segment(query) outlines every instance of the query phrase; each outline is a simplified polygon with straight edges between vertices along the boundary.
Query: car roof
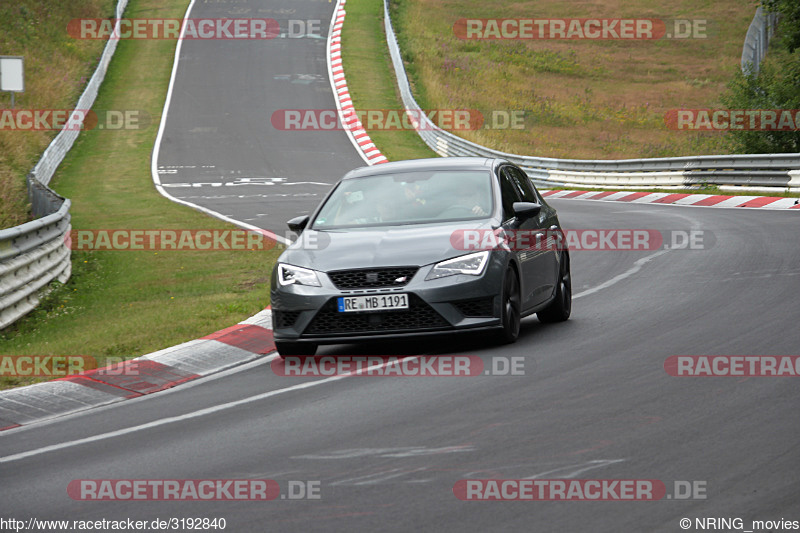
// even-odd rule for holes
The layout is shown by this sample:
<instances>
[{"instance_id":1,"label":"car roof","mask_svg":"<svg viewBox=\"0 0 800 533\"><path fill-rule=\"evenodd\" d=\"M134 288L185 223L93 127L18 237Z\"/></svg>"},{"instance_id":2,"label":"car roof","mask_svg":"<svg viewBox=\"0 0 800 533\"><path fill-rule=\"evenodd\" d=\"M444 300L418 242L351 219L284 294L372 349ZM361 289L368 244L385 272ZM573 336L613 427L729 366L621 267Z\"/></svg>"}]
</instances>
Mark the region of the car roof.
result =
<instances>
[{"instance_id":1,"label":"car roof","mask_svg":"<svg viewBox=\"0 0 800 533\"><path fill-rule=\"evenodd\" d=\"M366 167L361 167L348 172L342 179L348 179L385 174L390 174L402 172L437 170L481 170L486 169L490 170L503 160L479 157L444 157L440 158L418 159L392 162Z\"/></svg>"}]
</instances>

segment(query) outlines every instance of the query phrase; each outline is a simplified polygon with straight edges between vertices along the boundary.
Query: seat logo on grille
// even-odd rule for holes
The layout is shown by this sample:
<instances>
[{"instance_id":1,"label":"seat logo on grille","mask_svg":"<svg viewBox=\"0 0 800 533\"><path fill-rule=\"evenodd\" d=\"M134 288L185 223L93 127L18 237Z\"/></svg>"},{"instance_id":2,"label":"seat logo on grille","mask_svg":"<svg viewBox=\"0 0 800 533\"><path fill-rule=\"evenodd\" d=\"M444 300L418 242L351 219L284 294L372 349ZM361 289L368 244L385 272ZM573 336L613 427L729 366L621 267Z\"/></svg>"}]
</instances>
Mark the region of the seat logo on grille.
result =
<instances>
[{"instance_id":1,"label":"seat logo on grille","mask_svg":"<svg viewBox=\"0 0 800 533\"><path fill-rule=\"evenodd\" d=\"M394 280L395 283L405 283L407 280L407 276L403 276Z\"/></svg>"}]
</instances>

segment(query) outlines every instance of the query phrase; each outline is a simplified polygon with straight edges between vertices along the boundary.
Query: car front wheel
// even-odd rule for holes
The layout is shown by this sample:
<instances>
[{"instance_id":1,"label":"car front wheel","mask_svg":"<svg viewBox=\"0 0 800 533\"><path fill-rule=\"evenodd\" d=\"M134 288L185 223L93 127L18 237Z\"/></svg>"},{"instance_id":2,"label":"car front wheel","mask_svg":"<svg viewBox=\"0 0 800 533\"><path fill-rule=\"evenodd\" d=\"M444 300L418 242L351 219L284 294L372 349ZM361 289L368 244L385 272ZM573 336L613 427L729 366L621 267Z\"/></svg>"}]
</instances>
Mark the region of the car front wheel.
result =
<instances>
[{"instance_id":1,"label":"car front wheel","mask_svg":"<svg viewBox=\"0 0 800 533\"><path fill-rule=\"evenodd\" d=\"M537 313L539 320L545 323L551 323L565 321L570 317L571 311L571 302L572 298L570 265L569 254L564 252L561 262L559 272L559 277L555 297L549 306L543 310Z\"/></svg>"},{"instance_id":2,"label":"car front wheel","mask_svg":"<svg viewBox=\"0 0 800 533\"><path fill-rule=\"evenodd\" d=\"M498 339L501 343L506 344L514 343L518 338L520 330L520 302L521 302L519 281L515 270L510 266L506 272L503 283L501 318L502 329L498 333Z\"/></svg>"}]
</instances>

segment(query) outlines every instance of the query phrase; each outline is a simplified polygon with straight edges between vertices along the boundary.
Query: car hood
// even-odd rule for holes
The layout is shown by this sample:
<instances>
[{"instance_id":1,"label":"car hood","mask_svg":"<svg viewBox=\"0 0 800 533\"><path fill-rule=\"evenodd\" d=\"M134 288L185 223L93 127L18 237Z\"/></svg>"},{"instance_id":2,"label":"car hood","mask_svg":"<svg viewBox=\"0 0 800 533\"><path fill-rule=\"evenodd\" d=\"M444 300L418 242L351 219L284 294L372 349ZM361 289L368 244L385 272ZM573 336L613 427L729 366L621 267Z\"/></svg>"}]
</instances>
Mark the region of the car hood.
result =
<instances>
[{"instance_id":1,"label":"car hood","mask_svg":"<svg viewBox=\"0 0 800 533\"><path fill-rule=\"evenodd\" d=\"M423 266L469 253L469 251L454 247L450 237L459 230L484 230L496 228L496 221L489 219L456 222L448 224L426 224L322 231L306 230L295 243L282 254L278 261L321 271L389 266Z\"/></svg>"}]
</instances>

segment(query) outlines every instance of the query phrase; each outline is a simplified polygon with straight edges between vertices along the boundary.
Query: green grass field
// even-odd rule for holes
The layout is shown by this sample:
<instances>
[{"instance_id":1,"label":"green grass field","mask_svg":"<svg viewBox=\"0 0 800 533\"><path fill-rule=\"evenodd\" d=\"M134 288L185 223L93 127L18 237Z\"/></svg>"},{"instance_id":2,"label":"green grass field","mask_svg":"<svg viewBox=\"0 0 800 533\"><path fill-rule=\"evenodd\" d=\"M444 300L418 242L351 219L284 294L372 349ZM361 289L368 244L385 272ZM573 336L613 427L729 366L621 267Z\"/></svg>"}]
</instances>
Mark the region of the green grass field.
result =
<instances>
[{"instance_id":1,"label":"green grass field","mask_svg":"<svg viewBox=\"0 0 800 533\"><path fill-rule=\"evenodd\" d=\"M383 29L383 9L381 1L367 0L351 0L346 3L346 15L344 29L342 33L342 60L350 94L356 108L363 110L399 110L403 109L391 64ZM368 133L378 148L391 160L414 159L437 156L413 130L391 130L371 129L367 127Z\"/></svg>"},{"instance_id":2,"label":"green grass field","mask_svg":"<svg viewBox=\"0 0 800 533\"><path fill-rule=\"evenodd\" d=\"M269 279L279 248L264 251L73 251L73 278L52 292L43 305L22 320L0 332L0 355L82 355L94 357L102 365L106 357L129 358L194 339L237 323L263 309L269 302ZM174 40L121 40L94 109L132 109L145 111L152 119L146 129L113 131L96 129L83 132L50 184L57 192L72 200L72 230L131 228L136 229L232 229L230 225L161 197L154 188L150 172L150 157L166 94L176 44ZM131 0L126 17L182 18L188 2L163 3L157 0ZM30 383L37 379L0 376L0 388ZM148 65L137 69L131 65Z\"/></svg>"},{"instance_id":3,"label":"green grass field","mask_svg":"<svg viewBox=\"0 0 800 533\"><path fill-rule=\"evenodd\" d=\"M113 16L116 0L81 0L77 2L48 2L41 0L0 1L0 55L20 56L24 58L25 92L15 94L15 110L52 109L67 109L76 102L92 74L105 43L101 41L72 39L65 30L70 20L78 18L101 18ZM29 221L29 210L24 179L58 131L37 131L0 128L0 229L14 226ZM0 109L11 109L11 93L0 92Z\"/></svg>"},{"instance_id":4,"label":"green grass field","mask_svg":"<svg viewBox=\"0 0 800 533\"><path fill-rule=\"evenodd\" d=\"M461 137L493 148L517 154L559 158L614 159L724 153L730 149L726 137L716 132L673 131L667 128L663 117L669 109L720 107L719 98L733 73L738 69L744 37L756 7L748 0L692 2L687 0L660 2L606 0L592 4L570 4L554 0L509 3L498 0L447 2L432 0L393 0L391 6L393 21L415 96L422 109L477 109L489 123L492 112L524 111L523 129L483 128L458 132ZM705 20L705 38L624 41L618 40L460 40L453 26L461 18L506 18L638 18ZM382 28L382 2L367 0L349 0L342 53L356 108L371 109L380 103L369 91L373 84L352 72L367 71L371 78L381 79L385 73L393 80ZM393 160L405 157L401 151L394 155L394 146L407 142L403 134L375 132L376 145ZM398 98L382 105L399 108ZM381 94L391 94L388 88L381 88ZM367 28L359 20L371 21Z\"/></svg>"}]
</instances>

